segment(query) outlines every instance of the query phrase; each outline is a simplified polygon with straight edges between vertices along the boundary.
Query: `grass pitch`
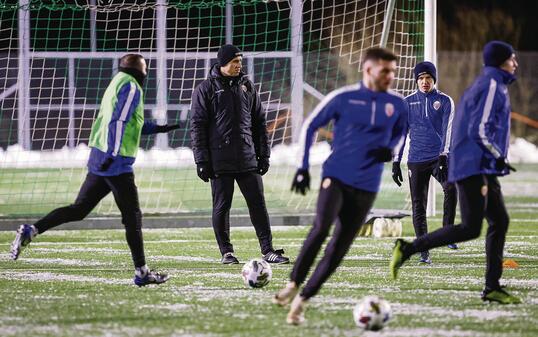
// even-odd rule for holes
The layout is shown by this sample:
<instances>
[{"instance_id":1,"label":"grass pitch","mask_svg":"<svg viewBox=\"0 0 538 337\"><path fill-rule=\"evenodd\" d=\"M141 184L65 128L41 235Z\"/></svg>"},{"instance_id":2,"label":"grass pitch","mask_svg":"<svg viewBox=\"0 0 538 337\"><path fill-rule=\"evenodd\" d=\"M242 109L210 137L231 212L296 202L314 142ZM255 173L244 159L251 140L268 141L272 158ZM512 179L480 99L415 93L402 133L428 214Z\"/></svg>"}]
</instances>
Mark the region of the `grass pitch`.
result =
<instances>
[{"instance_id":1,"label":"grass pitch","mask_svg":"<svg viewBox=\"0 0 538 337\"><path fill-rule=\"evenodd\" d=\"M10 261L7 253L13 232L0 232L0 336L324 336L538 336L538 238L533 221L512 219L505 255L519 262L519 269L505 269L502 280L525 304L504 306L484 303L478 297L483 286L484 262L484 238L462 244L458 251L441 248L432 251L433 265L427 266L419 265L415 256L404 266L397 282L390 280L388 268L393 239L357 238L342 265L312 301L306 314L307 322L301 327L288 326L285 322L286 310L270 304L271 296L285 284L292 265L273 266L273 280L263 289L248 289L243 285L240 273L242 265L221 265L211 229L145 230L146 257L151 268L169 272L172 277L165 285L139 288L132 284L133 273L128 249L122 230L51 231L37 238L16 262ZM381 332L363 332L355 326L352 317L352 307L366 294L379 294L391 302L394 318ZM296 257L309 227L282 227L274 229L275 247L283 247L292 259ZM232 228L232 237L238 257L243 262L260 256L257 240L252 228ZM412 236L411 225L408 220L404 222L405 236ZM439 227L439 218L429 221L432 228Z\"/></svg>"}]
</instances>

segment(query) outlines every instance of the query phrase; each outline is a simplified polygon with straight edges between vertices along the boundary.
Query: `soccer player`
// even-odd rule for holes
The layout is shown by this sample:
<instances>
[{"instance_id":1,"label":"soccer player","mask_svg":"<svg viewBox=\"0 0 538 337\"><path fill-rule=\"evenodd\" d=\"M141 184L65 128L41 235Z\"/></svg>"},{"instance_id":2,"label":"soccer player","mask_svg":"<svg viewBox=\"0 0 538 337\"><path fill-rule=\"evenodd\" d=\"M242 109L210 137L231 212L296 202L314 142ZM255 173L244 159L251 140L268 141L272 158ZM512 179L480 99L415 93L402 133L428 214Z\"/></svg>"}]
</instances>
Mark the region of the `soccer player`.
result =
<instances>
[{"instance_id":1,"label":"soccer player","mask_svg":"<svg viewBox=\"0 0 538 337\"><path fill-rule=\"evenodd\" d=\"M284 250L274 250L272 244L272 234L264 197L262 176L269 170L270 148L267 135L265 114L262 109L260 99L254 85L242 71L242 53L237 47L229 44L221 46L217 54L218 62L211 67L208 78L198 85L193 94L191 107L192 113L191 136L193 152L199 178L205 182L211 181L211 186L213 202L212 223L216 239L222 256L221 264L235 264L239 263L230 240L230 229L229 216L234 190L234 182L236 182L245 198L261 249L262 257L266 262L280 264L289 263L289 258L283 256Z\"/></svg>"},{"instance_id":2,"label":"soccer player","mask_svg":"<svg viewBox=\"0 0 538 337\"><path fill-rule=\"evenodd\" d=\"M510 118L511 110L507 86L515 80L514 74L518 66L515 53L511 45L501 41L491 41L485 45L483 52L484 67L482 72L464 93L458 106L453 123L453 134L449 170L449 181L456 183L459 196L462 224L453 226L446 226L416 239L412 242L407 242L401 239L396 240L390 267L392 277L396 279L399 268L412 254L452 243L470 240L479 237L481 231L483 219L487 219L489 224L486 237L486 263L485 286L481 296L484 301L494 301L504 304L520 303L520 299L508 293L500 284L504 245L509 222L509 218L497 176L503 176L515 170L507 161L510 132Z\"/></svg>"},{"instance_id":3,"label":"soccer player","mask_svg":"<svg viewBox=\"0 0 538 337\"><path fill-rule=\"evenodd\" d=\"M418 90L405 98L409 108L408 126L410 141L408 163L408 174L412 201L413 221L416 236L420 237L428 232L426 214L429 182L432 175L441 184L444 191L443 226L453 225L456 211L457 195L455 185L447 181L448 175L448 156L450 148L451 131L455 107L451 97L436 89L435 85L437 77L436 66L430 62L421 62L416 65L414 69L415 80L418 86ZM403 150L403 146L393 163L392 174L393 179L399 187L403 181L402 172L400 166ZM420 257L420 263L430 264L431 260L428 251L423 251ZM452 249L457 249L457 245L452 243L447 246Z\"/></svg>"},{"instance_id":4,"label":"soccer player","mask_svg":"<svg viewBox=\"0 0 538 337\"><path fill-rule=\"evenodd\" d=\"M324 98L304 123L301 135L303 153L300 164L292 183L292 190L304 195L310 187L309 162L309 152L316 130L332 121L334 125L334 136L331 155L323 164L322 178L314 223L303 245L290 275L290 282L274 296L273 302L284 307L291 301L291 305L287 318L288 324L299 324L303 322L306 305L309 299L314 296L338 266L347 252L373 204L380 185L384 162L390 162L403 144L407 120L407 105L400 95L390 90L395 76L397 56L388 50L381 48L371 48L366 51L362 63L363 80L358 84L347 86L332 92ZM336 227L321 259L301 292L299 291L335 219Z\"/></svg>"},{"instance_id":5,"label":"soccer player","mask_svg":"<svg viewBox=\"0 0 538 337\"><path fill-rule=\"evenodd\" d=\"M87 166L89 171L74 203L54 210L32 225L24 224L19 227L11 247L11 258L16 261L22 251L37 235L61 224L84 219L103 198L111 192L121 213L126 232L126 238L135 267L134 283L139 286L164 283L169 276L151 270L147 267L144 252L142 232L142 213L140 209L137 189L134 178L133 167L140 141L141 134L148 134L166 132L179 128L179 125L158 125L144 120L143 84L147 74L147 66L144 58L137 54L126 54L120 60L119 72L113 77L104 94L98 115L92 126L89 144L91 150Z\"/></svg>"}]
</instances>

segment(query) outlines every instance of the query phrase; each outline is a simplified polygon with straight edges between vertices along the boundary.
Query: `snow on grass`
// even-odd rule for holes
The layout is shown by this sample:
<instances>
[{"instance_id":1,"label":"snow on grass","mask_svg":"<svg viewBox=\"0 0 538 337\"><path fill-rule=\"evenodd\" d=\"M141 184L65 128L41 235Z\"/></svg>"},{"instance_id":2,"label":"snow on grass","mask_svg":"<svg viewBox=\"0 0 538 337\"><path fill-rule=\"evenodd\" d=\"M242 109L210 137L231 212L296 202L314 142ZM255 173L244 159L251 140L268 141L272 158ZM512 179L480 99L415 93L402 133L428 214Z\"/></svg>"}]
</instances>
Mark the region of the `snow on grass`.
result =
<instances>
[{"instance_id":1,"label":"snow on grass","mask_svg":"<svg viewBox=\"0 0 538 337\"><path fill-rule=\"evenodd\" d=\"M96 261L85 260L75 259L53 258L28 258L22 257L17 260L17 263L36 264L40 265L43 264L47 264L67 266L95 267L110 266L113 264Z\"/></svg>"},{"instance_id":2,"label":"snow on grass","mask_svg":"<svg viewBox=\"0 0 538 337\"><path fill-rule=\"evenodd\" d=\"M54 282L58 281L63 282L85 282L118 285L129 285L133 284L131 279L128 280L124 279L116 279L97 277L92 277L79 275L61 274L46 272L20 271L5 271L0 274L0 279L28 281L49 282Z\"/></svg>"}]
</instances>

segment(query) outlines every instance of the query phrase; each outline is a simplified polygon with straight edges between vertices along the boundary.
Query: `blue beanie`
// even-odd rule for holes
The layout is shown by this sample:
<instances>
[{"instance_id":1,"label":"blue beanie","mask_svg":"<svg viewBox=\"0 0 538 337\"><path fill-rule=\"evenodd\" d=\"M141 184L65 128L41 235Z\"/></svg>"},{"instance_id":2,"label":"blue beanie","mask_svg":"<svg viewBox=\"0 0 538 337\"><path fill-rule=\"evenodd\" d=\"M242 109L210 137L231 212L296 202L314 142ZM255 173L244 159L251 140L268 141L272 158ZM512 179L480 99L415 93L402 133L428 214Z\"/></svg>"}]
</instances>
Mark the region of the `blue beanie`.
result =
<instances>
[{"instance_id":1,"label":"blue beanie","mask_svg":"<svg viewBox=\"0 0 538 337\"><path fill-rule=\"evenodd\" d=\"M217 58L220 65L220 66L224 66L232 60L237 56L242 56L242 54L240 50L235 46L230 44L226 44L226 45L221 46L217 54Z\"/></svg>"},{"instance_id":2,"label":"blue beanie","mask_svg":"<svg viewBox=\"0 0 538 337\"><path fill-rule=\"evenodd\" d=\"M436 83L437 77L437 73L435 65L433 63L426 61L417 64L414 69L415 81L417 81L420 76L424 74L428 74L433 78L434 82L435 83Z\"/></svg>"},{"instance_id":3,"label":"blue beanie","mask_svg":"<svg viewBox=\"0 0 538 337\"><path fill-rule=\"evenodd\" d=\"M499 67L508 59L514 54L514 50L512 46L506 42L493 40L489 42L484 46L483 53L483 58L485 66Z\"/></svg>"}]
</instances>

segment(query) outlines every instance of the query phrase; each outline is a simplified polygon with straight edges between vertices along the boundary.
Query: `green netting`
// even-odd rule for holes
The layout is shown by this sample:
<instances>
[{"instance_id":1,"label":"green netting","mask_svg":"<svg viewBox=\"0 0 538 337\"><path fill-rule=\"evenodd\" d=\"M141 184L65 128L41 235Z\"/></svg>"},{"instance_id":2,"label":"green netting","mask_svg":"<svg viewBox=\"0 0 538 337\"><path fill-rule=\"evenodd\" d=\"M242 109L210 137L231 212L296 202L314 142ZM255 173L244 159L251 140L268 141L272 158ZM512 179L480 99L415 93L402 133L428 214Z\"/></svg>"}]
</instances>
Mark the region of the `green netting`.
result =
<instances>
[{"instance_id":1,"label":"green netting","mask_svg":"<svg viewBox=\"0 0 538 337\"><path fill-rule=\"evenodd\" d=\"M218 47L227 42L226 1L169 1L162 5L154 1L56 1L32 0L26 6L10 0L0 2L0 217L39 216L56 207L72 202L86 173L87 145L92 122L99 108L100 99L123 54L129 52L142 53L149 62L149 76L145 91L146 117L169 123L182 121L186 127L160 138L145 136L135 170L142 208L145 213L204 213L210 210L210 187L197 179L189 149L189 108L192 91L207 75L208 68L215 60ZM299 72L293 66L296 33L292 20L291 1L232 1L233 21L231 28L232 41L245 52L244 67L258 88L267 114L268 129L274 152L271 170L264 178L268 206L271 213L311 212L317 194L314 190L306 197L292 195L288 188L294 171L292 116L307 115L324 95L337 88L361 80L360 62L364 49L380 44L387 1L302 1L303 83L296 82ZM413 89L412 68L423 56L424 9L422 0L397 0L387 45L401 56L396 87L405 95ZM387 175L375 207L404 209L406 193L392 185ZM112 198L108 196L93 212L100 215L118 214ZM245 202L237 189L233 212L246 212ZM300 103L292 99L294 84L303 88L304 98ZM331 142L321 132L317 142ZM28 50L18 47L21 41L28 41ZM313 165L313 176L319 176L319 165ZM28 24L27 32L19 28L20 22ZM20 74L26 74L27 81L22 83ZM160 77L159 58L164 66ZM160 23L167 27L160 32Z\"/></svg>"}]
</instances>

